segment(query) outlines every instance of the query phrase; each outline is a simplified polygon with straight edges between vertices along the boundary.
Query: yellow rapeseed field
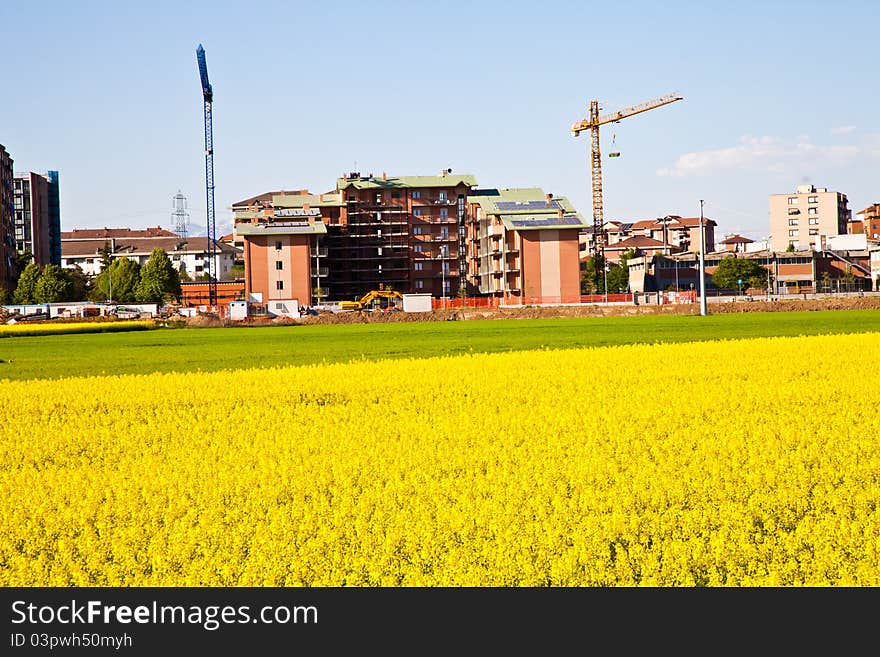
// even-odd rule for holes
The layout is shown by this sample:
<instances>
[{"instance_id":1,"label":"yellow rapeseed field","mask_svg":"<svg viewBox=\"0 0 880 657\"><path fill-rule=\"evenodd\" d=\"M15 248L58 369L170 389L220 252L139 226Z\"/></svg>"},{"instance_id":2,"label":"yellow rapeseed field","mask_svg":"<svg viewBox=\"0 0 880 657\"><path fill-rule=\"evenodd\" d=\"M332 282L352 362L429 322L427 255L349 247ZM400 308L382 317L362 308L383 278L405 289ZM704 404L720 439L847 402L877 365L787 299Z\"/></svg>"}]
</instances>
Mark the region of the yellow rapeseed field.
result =
<instances>
[{"instance_id":1,"label":"yellow rapeseed field","mask_svg":"<svg viewBox=\"0 0 880 657\"><path fill-rule=\"evenodd\" d=\"M62 322L32 323L0 324L0 338L9 337L35 336L55 334L88 333L140 330L152 329L158 326L154 320L123 320L119 321Z\"/></svg>"},{"instance_id":2,"label":"yellow rapeseed field","mask_svg":"<svg viewBox=\"0 0 880 657\"><path fill-rule=\"evenodd\" d=\"M208 373L82 378L53 381L0 382L0 498L0 585L210 586L508 586L880 586L880 374L870 359L880 336L867 334L497 354Z\"/></svg>"}]
</instances>

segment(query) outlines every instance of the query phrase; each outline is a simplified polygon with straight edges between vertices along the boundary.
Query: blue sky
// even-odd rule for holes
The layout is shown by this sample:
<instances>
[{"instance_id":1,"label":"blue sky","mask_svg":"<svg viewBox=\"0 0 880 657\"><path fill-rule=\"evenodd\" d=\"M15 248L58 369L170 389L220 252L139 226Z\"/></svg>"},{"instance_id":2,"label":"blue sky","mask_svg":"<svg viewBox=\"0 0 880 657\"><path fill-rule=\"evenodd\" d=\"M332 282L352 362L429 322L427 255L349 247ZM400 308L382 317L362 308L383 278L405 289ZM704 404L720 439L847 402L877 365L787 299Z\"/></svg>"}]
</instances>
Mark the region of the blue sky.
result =
<instances>
[{"instance_id":1,"label":"blue sky","mask_svg":"<svg viewBox=\"0 0 880 657\"><path fill-rule=\"evenodd\" d=\"M828 2L505 2L437 3L407 2L157 2L81 2L1 3L4 102L0 103L0 141L14 157L16 171L60 171L63 228L171 226L172 196L180 189L188 198L192 224L205 226L205 193L203 111L195 51L203 43L214 94L215 176L218 232L231 226L231 203L276 188L328 192L345 171L425 176L445 169L474 174L482 187L538 187L568 197L586 217L592 217L587 132L575 139L568 130L595 97L607 112L677 91L685 99L602 128L603 151L618 150L622 157L603 160L606 219L630 221L672 214L697 216L701 198L720 235L737 232L757 239L768 232L768 197L807 182L847 194L853 213L880 199L880 138L876 43L872 33L880 17L877 0Z\"/></svg>"}]
</instances>

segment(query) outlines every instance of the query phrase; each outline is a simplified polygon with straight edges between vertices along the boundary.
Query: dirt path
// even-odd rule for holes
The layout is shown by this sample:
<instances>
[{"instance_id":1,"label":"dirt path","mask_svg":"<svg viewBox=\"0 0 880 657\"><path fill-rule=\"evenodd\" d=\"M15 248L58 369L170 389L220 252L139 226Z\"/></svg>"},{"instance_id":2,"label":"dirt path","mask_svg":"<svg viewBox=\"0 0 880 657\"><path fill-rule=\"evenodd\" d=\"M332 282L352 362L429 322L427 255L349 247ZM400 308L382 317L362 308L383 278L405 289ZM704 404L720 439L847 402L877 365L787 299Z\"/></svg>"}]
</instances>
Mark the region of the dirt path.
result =
<instances>
[{"instance_id":1,"label":"dirt path","mask_svg":"<svg viewBox=\"0 0 880 657\"><path fill-rule=\"evenodd\" d=\"M594 305L484 309L454 309L436 310L424 313L382 312L364 312L324 313L294 321L304 324L338 324L428 321L455 321L481 319L524 319L675 314L700 314L699 304L691 304L641 305ZM750 312L808 311L869 309L880 310L880 297L852 297L854 298L792 299L769 301L763 300L709 303L707 307L709 314Z\"/></svg>"}]
</instances>

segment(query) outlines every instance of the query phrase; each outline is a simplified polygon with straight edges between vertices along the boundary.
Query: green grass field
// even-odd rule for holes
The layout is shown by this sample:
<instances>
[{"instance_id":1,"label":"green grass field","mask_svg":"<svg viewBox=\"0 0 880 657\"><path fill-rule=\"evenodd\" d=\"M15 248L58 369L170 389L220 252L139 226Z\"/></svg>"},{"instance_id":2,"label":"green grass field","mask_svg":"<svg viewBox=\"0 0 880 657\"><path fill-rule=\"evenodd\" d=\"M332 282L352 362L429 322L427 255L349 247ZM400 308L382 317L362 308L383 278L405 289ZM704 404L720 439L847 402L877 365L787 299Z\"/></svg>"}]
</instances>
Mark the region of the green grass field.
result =
<instances>
[{"instance_id":1,"label":"green grass field","mask_svg":"<svg viewBox=\"0 0 880 657\"><path fill-rule=\"evenodd\" d=\"M57 378L75 376L148 373L158 371L203 371L409 357L425 357L477 352L497 352L532 349L590 347L636 343L674 342L843 333L880 332L880 311L818 311L675 316L650 316L528 320L494 320L341 325L297 325L262 327L169 329L107 334L87 334L5 338L0 343L0 379Z\"/></svg>"}]
</instances>

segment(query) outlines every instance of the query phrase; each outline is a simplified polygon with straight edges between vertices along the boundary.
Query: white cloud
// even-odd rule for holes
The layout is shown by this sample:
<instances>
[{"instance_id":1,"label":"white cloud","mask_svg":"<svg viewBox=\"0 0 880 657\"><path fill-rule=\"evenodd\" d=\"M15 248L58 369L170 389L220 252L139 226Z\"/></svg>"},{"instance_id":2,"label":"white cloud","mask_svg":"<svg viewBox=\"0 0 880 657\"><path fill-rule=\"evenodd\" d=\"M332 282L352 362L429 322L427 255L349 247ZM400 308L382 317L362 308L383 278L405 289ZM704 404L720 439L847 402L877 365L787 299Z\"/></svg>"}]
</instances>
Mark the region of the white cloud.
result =
<instances>
[{"instance_id":1,"label":"white cloud","mask_svg":"<svg viewBox=\"0 0 880 657\"><path fill-rule=\"evenodd\" d=\"M856 131L856 126L852 125L847 125L845 126L841 126L835 127L831 129L831 134L837 136L847 135L851 134Z\"/></svg>"},{"instance_id":2,"label":"white cloud","mask_svg":"<svg viewBox=\"0 0 880 657\"><path fill-rule=\"evenodd\" d=\"M843 166L851 164L860 157L874 157L879 153L866 141L864 146L848 145L817 145L807 136L801 136L790 142L773 136L742 136L738 145L719 149L687 153L680 156L672 167L662 168L657 171L658 176L679 177L704 174L720 170L744 170L771 173L783 173L805 166Z\"/></svg>"}]
</instances>

